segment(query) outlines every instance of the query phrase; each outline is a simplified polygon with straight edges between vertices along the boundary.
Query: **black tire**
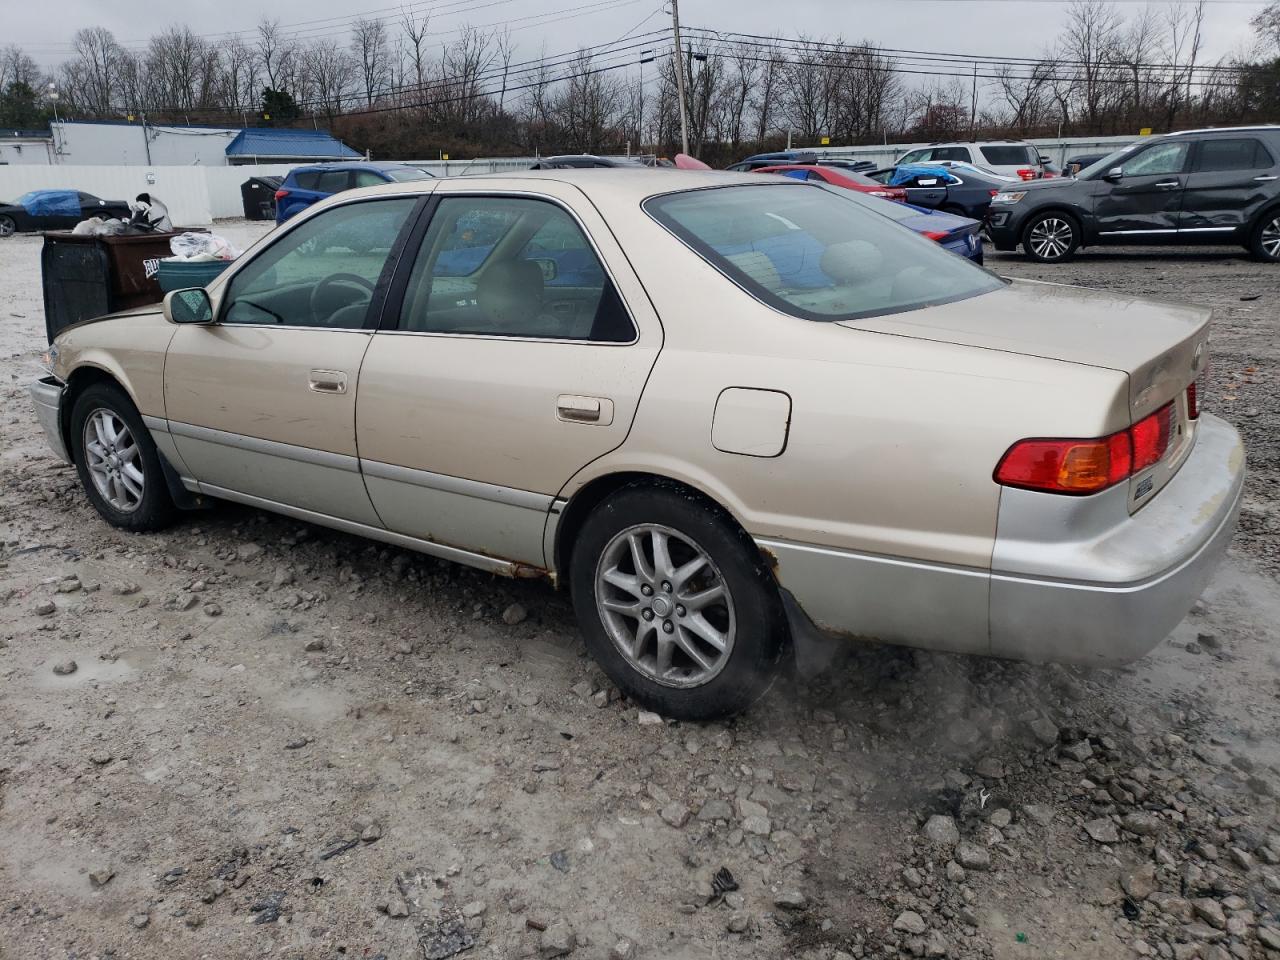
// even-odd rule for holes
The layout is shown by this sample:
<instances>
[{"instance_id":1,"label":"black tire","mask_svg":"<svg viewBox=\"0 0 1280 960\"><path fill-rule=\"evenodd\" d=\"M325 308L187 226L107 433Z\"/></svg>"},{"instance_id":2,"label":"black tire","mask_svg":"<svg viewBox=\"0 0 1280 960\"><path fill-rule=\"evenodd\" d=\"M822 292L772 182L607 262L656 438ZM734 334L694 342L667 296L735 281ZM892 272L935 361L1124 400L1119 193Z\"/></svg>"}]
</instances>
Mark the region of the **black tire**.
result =
<instances>
[{"instance_id":1,"label":"black tire","mask_svg":"<svg viewBox=\"0 0 1280 960\"><path fill-rule=\"evenodd\" d=\"M750 707L769 687L778 673L779 660L786 645L787 631L777 586L754 542L721 509L681 489L640 482L623 488L596 507L585 521L573 545L569 573L574 606L590 652L617 686L640 704L667 717L694 721L728 717ZM673 532L672 543L682 550L693 544L711 561L705 576L727 588L726 612L731 606L732 643L714 675L696 685L673 686L655 679L628 660L608 630L597 596L597 574L607 549L622 533L638 525L655 525ZM705 587L696 576L686 581L692 594ZM679 647L674 656L696 665ZM683 594L677 589L668 601L675 604ZM679 627L676 632L687 641L691 635ZM653 642L662 639L654 623Z\"/></svg>"},{"instance_id":2,"label":"black tire","mask_svg":"<svg viewBox=\"0 0 1280 960\"><path fill-rule=\"evenodd\" d=\"M1258 261L1272 263L1280 262L1280 208L1266 212L1261 218L1251 233L1248 248L1253 258Z\"/></svg>"},{"instance_id":3,"label":"black tire","mask_svg":"<svg viewBox=\"0 0 1280 960\"><path fill-rule=\"evenodd\" d=\"M1021 241L1025 253L1030 259L1044 263L1060 263L1071 259L1080 246L1082 235L1081 225L1075 217L1064 212L1053 210L1033 215L1024 227Z\"/></svg>"},{"instance_id":4,"label":"black tire","mask_svg":"<svg viewBox=\"0 0 1280 960\"><path fill-rule=\"evenodd\" d=\"M11 236L16 233L16 223L14 219L7 215L0 215L0 238Z\"/></svg>"},{"instance_id":5,"label":"black tire","mask_svg":"<svg viewBox=\"0 0 1280 960\"><path fill-rule=\"evenodd\" d=\"M88 387L75 398L71 413L69 443L80 480L91 503L104 520L116 527L135 532L147 532L162 529L172 522L177 512L166 483L158 451L134 404L123 390L114 384L96 383ZM121 509L111 503L98 488L89 467L90 454L86 447L86 428L91 416L99 411L106 411L123 422L137 446L137 463L143 478L140 497L133 509Z\"/></svg>"}]
</instances>

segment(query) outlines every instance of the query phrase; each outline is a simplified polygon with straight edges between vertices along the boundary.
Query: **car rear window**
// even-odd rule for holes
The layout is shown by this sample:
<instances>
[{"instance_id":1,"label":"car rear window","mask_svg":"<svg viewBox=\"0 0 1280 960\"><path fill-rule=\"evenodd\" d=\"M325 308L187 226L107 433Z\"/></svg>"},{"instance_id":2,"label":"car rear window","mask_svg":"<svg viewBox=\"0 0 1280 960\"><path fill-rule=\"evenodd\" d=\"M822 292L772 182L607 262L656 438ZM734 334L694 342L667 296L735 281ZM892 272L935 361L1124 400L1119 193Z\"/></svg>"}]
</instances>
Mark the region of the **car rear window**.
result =
<instances>
[{"instance_id":1,"label":"car rear window","mask_svg":"<svg viewBox=\"0 0 1280 960\"><path fill-rule=\"evenodd\" d=\"M1005 146L984 146L980 148L981 152L987 163L1005 166L1032 164L1038 162L1038 155L1034 154L1033 148L1023 145L1009 145Z\"/></svg>"},{"instance_id":2,"label":"car rear window","mask_svg":"<svg viewBox=\"0 0 1280 960\"><path fill-rule=\"evenodd\" d=\"M317 189L321 173L318 171L305 171L293 174L293 180L296 186L301 189L313 191Z\"/></svg>"},{"instance_id":3,"label":"car rear window","mask_svg":"<svg viewBox=\"0 0 1280 960\"><path fill-rule=\"evenodd\" d=\"M834 321L892 314L974 297L1001 288L1002 280L857 203L833 203L829 192L813 185L780 183L710 188L649 198L643 208L728 278L765 303L790 315L817 321Z\"/></svg>"}]
</instances>

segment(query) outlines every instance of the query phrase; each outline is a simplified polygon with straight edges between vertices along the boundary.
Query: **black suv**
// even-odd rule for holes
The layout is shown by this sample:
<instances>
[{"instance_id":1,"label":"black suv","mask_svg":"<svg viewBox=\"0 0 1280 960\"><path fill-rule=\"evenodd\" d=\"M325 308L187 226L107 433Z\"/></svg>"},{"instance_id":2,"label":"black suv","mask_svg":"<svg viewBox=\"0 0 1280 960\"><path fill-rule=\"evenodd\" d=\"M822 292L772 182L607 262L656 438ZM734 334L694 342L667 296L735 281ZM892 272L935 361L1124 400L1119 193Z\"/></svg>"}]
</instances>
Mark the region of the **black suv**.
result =
<instances>
[{"instance_id":1,"label":"black suv","mask_svg":"<svg viewBox=\"0 0 1280 960\"><path fill-rule=\"evenodd\" d=\"M1021 245L1028 256L1042 262L1059 262L1069 258L1086 244L1227 243L1244 245L1259 261L1280 262L1280 125L1190 131L1148 138L1107 156L1082 170L1073 178L1054 178L1009 185L993 198L986 220L990 237L997 250L1010 251Z\"/></svg>"}]
</instances>

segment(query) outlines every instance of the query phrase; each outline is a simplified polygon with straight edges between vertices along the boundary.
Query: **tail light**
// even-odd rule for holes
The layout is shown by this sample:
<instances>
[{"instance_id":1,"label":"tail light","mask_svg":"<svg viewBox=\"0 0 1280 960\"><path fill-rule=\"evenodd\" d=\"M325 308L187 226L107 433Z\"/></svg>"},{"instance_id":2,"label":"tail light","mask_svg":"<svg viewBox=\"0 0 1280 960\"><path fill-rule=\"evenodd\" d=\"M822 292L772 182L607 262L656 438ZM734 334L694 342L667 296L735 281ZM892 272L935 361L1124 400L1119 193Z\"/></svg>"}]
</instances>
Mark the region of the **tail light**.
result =
<instances>
[{"instance_id":1,"label":"tail light","mask_svg":"<svg viewBox=\"0 0 1280 960\"><path fill-rule=\"evenodd\" d=\"M1090 439L1027 439L1014 444L1003 456L994 473L994 480L1001 485L1063 494L1088 495L1112 487L1160 461L1168 451L1176 408L1170 403L1127 429L1102 438Z\"/></svg>"},{"instance_id":2,"label":"tail light","mask_svg":"<svg viewBox=\"0 0 1280 960\"><path fill-rule=\"evenodd\" d=\"M949 236L949 232L945 231L925 231L922 235L927 238L936 242L939 242L945 239Z\"/></svg>"},{"instance_id":3,"label":"tail light","mask_svg":"<svg viewBox=\"0 0 1280 960\"><path fill-rule=\"evenodd\" d=\"M993 198L997 196L1000 191L997 189L989 189L989 195Z\"/></svg>"},{"instance_id":4,"label":"tail light","mask_svg":"<svg viewBox=\"0 0 1280 960\"><path fill-rule=\"evenodd\" d=\"M1188 418L1193 420L1198 418L1199 414L1199 384L1198 380L1189 384L1186 394Z\"/></svg>"},{"instance_id":5,"label":"tail light","mask_svg":"<svg viewBox=\"0 0 1280 960\"><path fill-rule=\"evenodd\" d=\"M278 189L274 194L274 198L277 202L289 195L289 191L285 189Z\"/></svg>"},{"instance_id":6,"label":"tail light","mask_svg":"<svg viewBox=\"0 0 1280 960\"><path fill-rule=\"evenodd\" d=\"M895 194L889 191L883 191L873 190L868 192L870 196L884 198L891 198L895 196Z\"/></svg>"},{"instance_id":7,"label":"tail light","mask_svg":"<svg viewBox=\"0 0 1280 960\"><path fill-rule=\"evenodd\" d=\"M1034 168L1019 168L1016 173L1022 180L1027 181L1035 179L1037 175Z\"/></svg>"}]
</instances>

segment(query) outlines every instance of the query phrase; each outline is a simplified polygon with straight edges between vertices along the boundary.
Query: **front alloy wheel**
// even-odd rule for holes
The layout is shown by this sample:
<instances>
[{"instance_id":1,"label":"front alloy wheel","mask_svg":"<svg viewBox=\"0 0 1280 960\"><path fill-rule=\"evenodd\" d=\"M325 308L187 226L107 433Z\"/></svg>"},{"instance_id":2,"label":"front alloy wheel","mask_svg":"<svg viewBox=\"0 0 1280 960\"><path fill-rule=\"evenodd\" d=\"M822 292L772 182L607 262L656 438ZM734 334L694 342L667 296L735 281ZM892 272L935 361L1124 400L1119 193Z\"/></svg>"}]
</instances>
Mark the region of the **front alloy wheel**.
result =
<instances>
[{"instance_id":1,"label":"front alloy wheel","mask_svg":"<svg viewBox=\"0 0 1280 960\"><path fill-rule=\"evenodd\" d=\"M89 475L100 496L111 506L122 513L131 513L137 510L143 499L146 483L141 451L128 426L117 414L106 408L97 408L91 412L85 421L83 445Z\"/></svg>"},{"instance_id":2,"label":"front alloy wheel","mask_svg":"<svg viewBox=\"0 0 1280 960\"><path fill-rule=\"evenodd\" d=\"M617 649L631 667L654 682L670 687L695 687L709 682L722 671L733 651L736 626L732 593L714 562L699 545L669 527L653 524L640 524L623 529L609 542L599 560L596 575L596 601L601 621Z\"/></svg>"},{"instance_id":3,"label":"front alloy wheel","mask_svg":"<svg viewBox=\"0 0 1280 960\"><path fill-rule=\"evenodd\" d=\"M16 232L16 222L10 217L5 215L0 217L0 237L8 237L12 235Z\"/></svg>"},{"instance_id":4,"label":"front alloy wheel","mask_svg":"<svg viewBox=\"0 0 1280 960\"><path fill-rule=\"evenodd\" d=\"M1024 245L1026 252L1034 259L1044 262L1056 262L1068 258L1074 251L1078 242L1075 225L1063 215L1049 214L1035 220L1028 228Z\"/></svg>"}]
</instances>

